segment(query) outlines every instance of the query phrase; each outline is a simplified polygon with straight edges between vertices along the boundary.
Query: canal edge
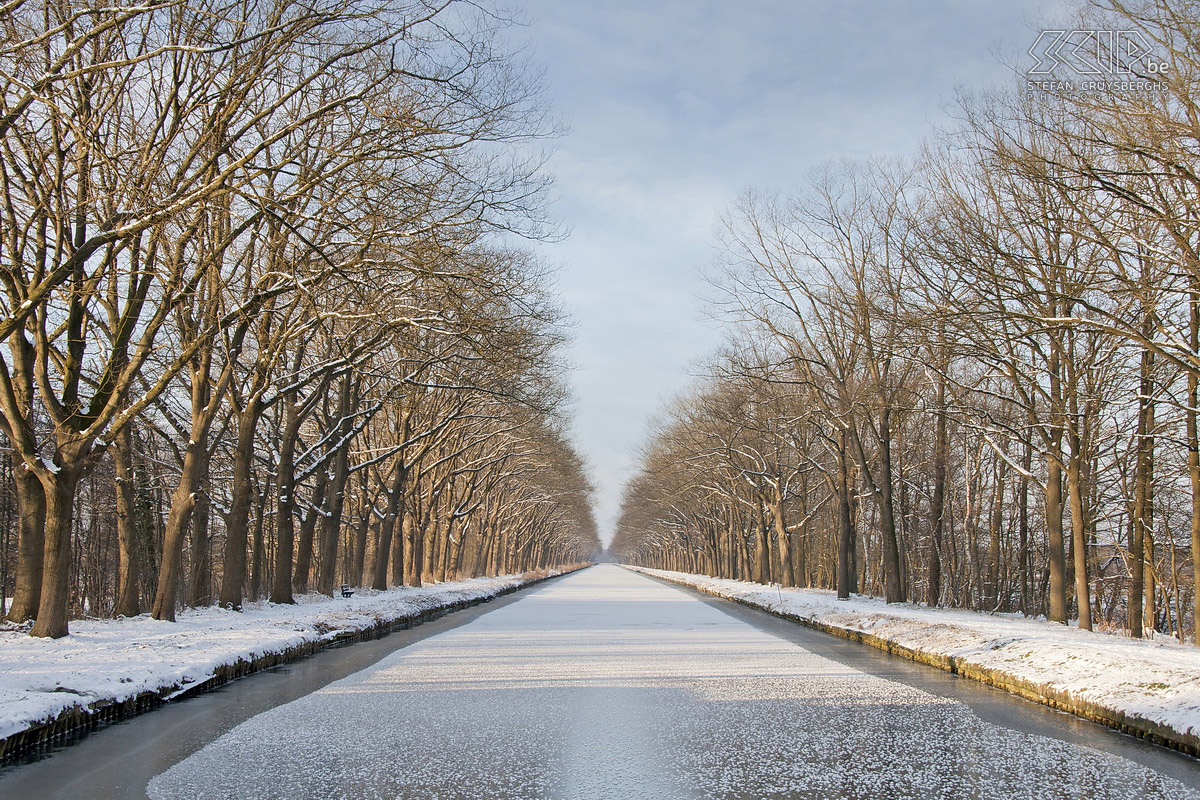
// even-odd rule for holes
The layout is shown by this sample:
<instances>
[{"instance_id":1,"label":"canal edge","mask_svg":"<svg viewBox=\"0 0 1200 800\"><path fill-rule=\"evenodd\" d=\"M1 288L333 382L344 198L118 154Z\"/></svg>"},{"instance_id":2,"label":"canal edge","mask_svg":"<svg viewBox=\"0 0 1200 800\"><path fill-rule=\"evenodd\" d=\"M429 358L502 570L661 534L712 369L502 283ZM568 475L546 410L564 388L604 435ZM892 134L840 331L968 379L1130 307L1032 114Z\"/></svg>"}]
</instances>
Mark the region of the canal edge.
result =
<instances>
[{"instance_id":1,"label":"canal edge","mask_svg":"<svg viewBox=\"0 0 1200 800\"><path fill-rule=\"evenodd\" d=\"M725 594L718 590L659 575L652 575L634 570L645 576L691 589L713 597L755 609L806 627L846 639L866 644L889 653L1006 691L1022 698L1081 718L1193 757L1200 758L1200 736L1179 731L1159 723L1129 714L1115 708L1079 698L1069 692L1022 678L1003 671L978 665L961 656L943 656L908 647L883 637L869 633L814 620L765 606L746 599Z\"/></svg>"},{"instance_id":2,"label":"canal edge","mask_svg":"<svg viewBox=\"0 0 1200 800\"><path fill-rule=\"evenodd\" d=\"M167 703L206 693L240 678L287 663L297 661L327 649L377 639L396 631L410 629L460 610L465 610L573 573L592 565L586 564L551 575L542 575L499 589L492 594L440 604L412 614L378 620L367 627L343 631L330 638L309 640L285 649L262 654L253 658L240 658L234 662L217 667L209 678L196 683L171 685L145 691L124 700L100 699L86 706L74 706L0 740L0 768L7 766L10 759L69 736L84 735L104 725L150 712Z\"/></svg>"}]
</instances>

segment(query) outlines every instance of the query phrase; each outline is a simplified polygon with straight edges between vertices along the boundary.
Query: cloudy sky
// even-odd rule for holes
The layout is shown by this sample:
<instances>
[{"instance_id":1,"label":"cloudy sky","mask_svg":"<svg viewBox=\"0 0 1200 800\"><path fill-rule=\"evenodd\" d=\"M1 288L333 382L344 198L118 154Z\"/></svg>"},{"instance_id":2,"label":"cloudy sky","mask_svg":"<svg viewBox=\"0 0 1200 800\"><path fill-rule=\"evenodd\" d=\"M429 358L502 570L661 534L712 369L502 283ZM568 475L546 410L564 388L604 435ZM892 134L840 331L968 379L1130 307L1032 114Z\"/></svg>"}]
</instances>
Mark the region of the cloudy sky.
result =
<instances>
[{"instance_id":1,"label":"cloudy sky","mask_svg":"<svg viewBox=\"0 0 1200 800\"><path fill-rule=\"evenodd\" d=\"M523 0L521 39L546 78L551 106L570 126L550 164L557 178L556 214L572 232L568 240L538 248L550 262L559 265L562 296L577 321L574 349L577 442L590 464L598 490L598 517L604 537L609 537L624 486L650 416L687 385L697 366L720 342L719 325L705 314L703 270L711 262L714 219L748 186L788 189L813 167L831 159L911 154L937 127L949 124L955 92L1009 79L1004 58L1024 69L1028 49L1046 21L1062 17L1049 3L1024 0L941 2L777 0Z\"/></svg>"}]
</instances>

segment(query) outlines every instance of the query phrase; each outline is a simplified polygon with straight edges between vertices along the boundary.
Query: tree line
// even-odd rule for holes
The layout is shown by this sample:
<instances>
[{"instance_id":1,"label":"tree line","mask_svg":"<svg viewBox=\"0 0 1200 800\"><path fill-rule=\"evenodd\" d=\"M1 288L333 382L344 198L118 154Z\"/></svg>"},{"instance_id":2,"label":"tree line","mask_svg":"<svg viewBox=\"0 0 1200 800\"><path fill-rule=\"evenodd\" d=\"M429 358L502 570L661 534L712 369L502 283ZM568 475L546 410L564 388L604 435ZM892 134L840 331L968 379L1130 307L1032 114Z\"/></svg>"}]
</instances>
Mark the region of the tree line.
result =
<instances>
[{"instance_id":1,"label":"tree line","mask_svg":"<svg viewBox=\"0 0 1200 800\"><path fill-rule=\"evenodd\" d=\"M626 493L614 551L632 563L790 586L808 586L980 610L1044 614L1055 622L1194 638L1200 611L1200 424L1200 54L1200 4L1178 0L1094 0L1073 24L1114 74L1084 84L1061 63L1049 82L1019 76L1013 87L960 98L955 125L905 162L838 162L817 170L794 192L746 191L720 222L714 279L719 310L733 319L729 343L698 386L662 413ZM1134 35L1153 49L1154 66L1122 43Z\"/></svg>"},{"instance_id":2,"label":"tree line","mask_svg":"<svg viewBox=\"0 0 1200 800\"><path fill-rule=\"evenodd\" d=\"M546 270L514 241L548 235L544 179L534 144L553 130L541 107L537 82L502 45L506 20L476 4L414 0L155 0L139 4L16 2L0 10L0 131L0 337L0 429L7 458L0 475L0 588L11 622L32 621L32 635L62 637L75 616L152 614L171 621L182 604L239 607L249 598L292 603L295 594L346 583L376 587L539 569L587 560L597 546L586 473L564 432L561 348L565 325Z\"/></svg>"}]
</instances>

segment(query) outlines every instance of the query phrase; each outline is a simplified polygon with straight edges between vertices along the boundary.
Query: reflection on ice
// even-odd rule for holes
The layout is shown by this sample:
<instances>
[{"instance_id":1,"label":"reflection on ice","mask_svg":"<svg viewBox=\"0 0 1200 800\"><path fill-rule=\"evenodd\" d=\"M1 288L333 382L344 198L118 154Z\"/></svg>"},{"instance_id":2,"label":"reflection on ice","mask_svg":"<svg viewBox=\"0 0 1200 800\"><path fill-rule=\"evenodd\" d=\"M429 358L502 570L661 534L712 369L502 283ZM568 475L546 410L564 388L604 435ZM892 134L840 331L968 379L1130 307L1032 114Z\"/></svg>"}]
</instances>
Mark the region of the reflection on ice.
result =
<instances>
[{"instance_id":1,"label":"reflection on ice","mask_svg":"<svg viewBox=\"0 0 1200 800\"><path fill-rule=\"evenodd\" d=\"M472 798L724 798L1187 798L1198 796L1163 776L1117 757L985 723L958 702L863 673L751 628L680 591L612 567L598 567L554 583L463 627L420 642L310 696L254 718L153 780L149 793L156 798Z\"/></svg>"}]
</instances>

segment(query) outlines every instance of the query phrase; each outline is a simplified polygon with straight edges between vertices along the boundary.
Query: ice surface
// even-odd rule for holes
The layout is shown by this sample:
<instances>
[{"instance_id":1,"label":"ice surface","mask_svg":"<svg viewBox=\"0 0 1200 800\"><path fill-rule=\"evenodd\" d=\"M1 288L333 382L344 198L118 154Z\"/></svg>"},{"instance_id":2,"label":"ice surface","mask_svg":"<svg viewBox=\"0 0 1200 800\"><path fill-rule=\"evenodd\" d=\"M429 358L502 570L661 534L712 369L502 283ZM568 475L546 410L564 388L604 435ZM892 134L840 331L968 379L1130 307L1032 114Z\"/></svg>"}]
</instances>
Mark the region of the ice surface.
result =
<instances>
[{"instance_id":1,"label":"ice surface","mask_svg":"<svg viewBox=\"0 0 1200 800\"><path fill-rule=\"evenodd\" d=\"M491 798L611 798L615 800L694 798L1092 798L1200 798L1181 784L1121 757L984 722L964 704L856 670L763 632L675 588L606 564L561 579L462 626L397 651L372 667L289 704L254 717L155 778L147 790L154 799L309 798L484 800Z\"/></svg>"},{"instance_id":2,"label":"ice surface","mask_svg":"<svg viewBox=\"0 0 1200 800\"><path fill-rule=\"evenodd\" d=\"M1134 641L1125 635L1095 632L1010 614L993 614L918 606L913 604L885 604L881 599L861 596L840 602L831 591L808 589L792 589L675 572L643 570L757 606L846 629L866 632L921 652L962 658L974 665L995 670L1070 693L1074 697L1147 719L1184 733L1200 733L1200 648L1182 645L1170 637Z\"/></svg>"}]
</instances>

